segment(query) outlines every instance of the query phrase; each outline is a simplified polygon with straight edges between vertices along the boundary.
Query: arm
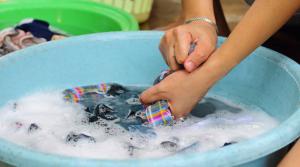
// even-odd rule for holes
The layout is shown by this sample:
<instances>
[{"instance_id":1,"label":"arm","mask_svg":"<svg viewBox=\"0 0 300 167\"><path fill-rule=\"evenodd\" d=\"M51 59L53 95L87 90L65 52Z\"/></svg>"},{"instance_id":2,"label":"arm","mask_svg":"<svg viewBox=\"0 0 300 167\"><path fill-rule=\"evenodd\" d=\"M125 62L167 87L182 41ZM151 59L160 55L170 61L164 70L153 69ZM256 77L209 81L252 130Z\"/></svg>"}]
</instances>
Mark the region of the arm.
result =
<instances>
[{"instance_id":1,"label":"arm","mask_svg":"<svg viewBox=\"0 0 300 167\"><path fill-rule=\"evenodd\" d=\"M215 22L215 18L213 8L213 0L182 0L182 10L180 22L181 25L171 29L167 30L161 41L160 45L160 49L163 55L166 62L172 70L176 70L180 69L179 63L180 64L184 65L185 69L190 72L197 68L201 63L205 61L208 57L214 50L216 46L217 36L215 29L215 27L205 22L193 22L189 24L184 24L185 20L196 17L205 17L210 19ZM188 57L188 53L190 46L190 44L195 41L197 41L197 45L194 52ZM176 58L174 57L176 54Z\"/></svg>"},{"instance_id":2,"label":"arm","mask_svg":"<svg viewBox=\"0 0 300 167\"><path fill-rule=\"evenodd\" d=\"M208 18L215 22L215 19L213 7L213 0L196 0L198 1L192 0L182 0L182 16L184 19L185 20L195 17L203 16Z\"/></svg>"},{"instance_id":3,"label":"arm","mask_svg":"<svg viewBox=\"0 0 300 167\"><path fill-rule=\"evenodd\" d=\"M298 140L291 150L289 152L279 164L278 167L296 167L300 166L300 157L299 159L300 151L300 139L298 139Z\"/></svg>"},{"instance_id":4,"label":"arm","mask_svg":"<svg viewBox=\"0 0 300 167\"><path fill-rule=\"evenodd\" d=\"M265 41L283 25L293 14L300 6L300 0L256 0L256 1L230 35L225 43L214 53L209 62L204 65L207 67L211 66L214 67L223 67L216 71L214 81L218 80L232 69L236 65L251 53L255 49ZM213 68L216 70L217 68Z\"/></svg>"},{"instance_id":5,"label":"arm","mask_svg":"<svg viewBox=\"0 0 300 167\"><path fill-rule=\"evenodd\" d=\"M287 21L300 6L300 0L256 0L253 5L222 46L214 52L206 62L200 67L190 74L184 71L179 71L172 74L160 83L157 85L144 92L141 97L142 101L146 103L150 103L162 99L170 100L169 101L172 107L172 112L177 118L185 115L190 112L195 104L203 97L210 87L225 75L256 48L266 40Z\"/></svg>"}]
</instances>

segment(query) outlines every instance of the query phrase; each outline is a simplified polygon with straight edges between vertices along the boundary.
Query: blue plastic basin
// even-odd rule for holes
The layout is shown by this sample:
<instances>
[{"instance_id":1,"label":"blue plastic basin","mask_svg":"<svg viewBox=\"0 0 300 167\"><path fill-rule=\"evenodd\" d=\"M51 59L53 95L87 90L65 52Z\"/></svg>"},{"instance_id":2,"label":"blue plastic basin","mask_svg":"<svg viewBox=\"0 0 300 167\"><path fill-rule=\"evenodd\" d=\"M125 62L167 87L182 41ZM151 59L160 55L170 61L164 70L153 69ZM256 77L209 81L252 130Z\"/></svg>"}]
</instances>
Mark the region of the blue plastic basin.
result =
<instances>
[{"instance_id":1,"label":"blue plastic basin","mask_svg":"<svg viewBox=\"0 0 300 167\"><path fill-rule=\"evenodd\" d=\"M151 159L116 160L109 160L74 158L32 151L4 140L0 138L0 160L9 164L20 166L114 166L147 166L151 167L158 166L222 166L274 166L281 157L283 152L277 151L286 146L298 137L300 133L300 65L280 54L265 48L259 48L254 52L227 76L211 89L210 93L221 95L234 101L252 105L257 105L280 121L280 125L272 130L258 137L219 149L202 153L180 154L168 157ZM0 107L9 100L14 99L34 91L51 88L63 89L79 85L88 85L103 82L116 82L127 85L151 85L153 80L161 70L166 68L158 49L159 40L162 34L158 32L129 32L127 33L107 33L74 37L61 41L46 43L16 52L0 58L0 88L1 92L0 101ZM219 44L223 42L225 38L219 38Z\"/></svg>"}]
</instances>

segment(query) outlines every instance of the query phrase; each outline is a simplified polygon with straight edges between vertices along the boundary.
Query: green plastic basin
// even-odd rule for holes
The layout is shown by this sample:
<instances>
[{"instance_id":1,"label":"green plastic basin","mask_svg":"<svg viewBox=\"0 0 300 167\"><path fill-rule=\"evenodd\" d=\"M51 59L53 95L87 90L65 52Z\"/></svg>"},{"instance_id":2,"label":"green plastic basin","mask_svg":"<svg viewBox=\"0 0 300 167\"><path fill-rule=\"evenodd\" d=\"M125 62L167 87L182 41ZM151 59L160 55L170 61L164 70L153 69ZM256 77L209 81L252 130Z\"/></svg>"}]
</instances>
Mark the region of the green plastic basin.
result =
<instances>
[{"instance_id":1,"label":"green plastic basin","mask_svg":"<svg viewBox=\"0 0 300 167\"><path fill-rule=\"evenodd\" d=\"M49 22L52 26L61 30L71 35L78 35L94 33L100 32L119 31L123 31L138 30L138 26L137 22L130 14L116 8L106 5L88 1L82 0L39 0L41 1L33 0L13 0L0 3L0 29L15 25L25 18L33 18L45 20Z\"/></svg>"}]
</instances>

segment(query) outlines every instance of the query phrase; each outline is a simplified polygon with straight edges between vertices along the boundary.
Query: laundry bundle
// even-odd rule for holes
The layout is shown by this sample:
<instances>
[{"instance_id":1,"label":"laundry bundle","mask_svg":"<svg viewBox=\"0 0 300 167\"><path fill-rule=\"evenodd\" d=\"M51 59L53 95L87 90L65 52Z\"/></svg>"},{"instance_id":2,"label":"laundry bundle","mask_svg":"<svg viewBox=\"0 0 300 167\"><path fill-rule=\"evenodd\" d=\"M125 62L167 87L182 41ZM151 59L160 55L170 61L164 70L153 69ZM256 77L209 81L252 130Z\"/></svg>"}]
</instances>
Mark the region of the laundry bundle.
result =
<instances>
[{"instance_id":1,"label":"laundry bundle","mask_svg":"<svg viewBox=\"0 0 300 167\"><path fill-rule=\"evenodd\" d=\"M149 125L153 126L166 125L173 125L173 118L169 103L165 100L161 100L154 103L148 106L142 104L139 99L139 95L141 92L141 90L131 89L115 83L111 84L101 83L103 84L89 86L77 87L70 89L64 90L64 96L66 101L78 103L82 104L87 109L85 109L89 114L89 121L92 122L100 120L98 119L113 120L118 120L117 122L127 130L131 125ZM154 84L158 83L166 77L171 72L167 71L163 71L154 82Z\"/></svg>"},{"instance_id":2,"label":"laundry bundle","mask_svg":"<svg viewBox=\"0 0 300 167\"><path fill-rule=\"evenodd\" d=\"M0 31L0 57L12 52L31 46L49 41L66 38L65 37L67 36L60 33L56 32L52 30L54 28L51 28L49 23L45 21L36 19L26 19L22 21L19 24L14 27L9 27Z\"/></svg>"}]
</instances>

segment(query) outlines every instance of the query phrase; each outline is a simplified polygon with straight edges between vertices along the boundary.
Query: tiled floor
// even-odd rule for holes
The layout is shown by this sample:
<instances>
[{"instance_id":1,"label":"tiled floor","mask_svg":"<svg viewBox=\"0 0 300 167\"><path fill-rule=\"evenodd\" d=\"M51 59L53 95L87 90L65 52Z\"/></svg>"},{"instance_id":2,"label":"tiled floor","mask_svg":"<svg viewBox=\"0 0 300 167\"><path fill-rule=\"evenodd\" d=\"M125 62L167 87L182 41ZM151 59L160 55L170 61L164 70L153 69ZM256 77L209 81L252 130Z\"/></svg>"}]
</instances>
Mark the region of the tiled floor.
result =
<instances>
[{"instance_id":1,"label":"tiled floor","mask_svg":"<svg viewBox=\"0 0 300 167\"><path fill-rule=\"evenodd\" d=\"M142 24L141 25L141 29L151 29L159 27L164 26L176 20L180 12L181 6L181 0L154 0L154 2L152 12L150 18L146 23ZM244 1L245 0L221 0L222 5L225 15L227 21L229 26L231 29L235 26L245 13L249 7Z\"/></svg>"}]
</instances>

